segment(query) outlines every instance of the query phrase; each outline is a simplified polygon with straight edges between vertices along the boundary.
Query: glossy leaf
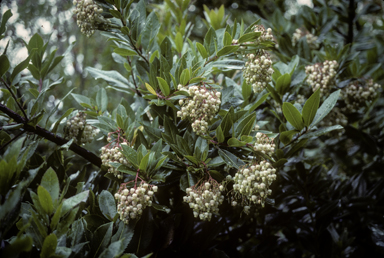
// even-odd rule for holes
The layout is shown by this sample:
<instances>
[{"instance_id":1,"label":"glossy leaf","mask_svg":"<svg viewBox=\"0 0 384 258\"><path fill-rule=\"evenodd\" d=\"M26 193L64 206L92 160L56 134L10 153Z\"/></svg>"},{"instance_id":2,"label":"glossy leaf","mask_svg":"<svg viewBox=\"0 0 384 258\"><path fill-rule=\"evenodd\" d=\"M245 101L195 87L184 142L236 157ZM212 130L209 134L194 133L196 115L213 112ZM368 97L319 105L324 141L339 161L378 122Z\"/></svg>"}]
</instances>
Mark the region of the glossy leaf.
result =
<instances>
[{"instance_id":1,"label":"glossy leaf","mask_svg":"<svg viewBox=\"0 0 384 258\"><path fill-rule=\"evenodd\" d=\"M285 102L282 107L284 116L287 120L293 126L298 130L300 130L304 128L304 124L303 121L302 116L295 106L294 108L294 106L291 103Z\"/></svg>"},{"instance_id":2,"label":"glossy leaf","mask_svg":"<svg viewBox=\"0 0 384 258\"><path fill-rule=\"evenodd\" d=\"M53 211L53 204L52 199L49 192L42 186L40 184L37 191L40 204L46 214L51 215Z\"/></svg>"},{"instance_id":3,"label":"glossy leaf","mask_svg":"<svg viewBox=\"0 0 384 258\"><path fill-rule=\"evenodd\" d=\"M315 91L311 96L305 103L303 107L302 114L305 126L309 126L312 122L315 117L317 111L319 107L320 99L320 89L319 89Z\"/></svg>"},{"instance_id":4,"label":"glossy leaf","mask_svg":"<svg viewBox=\"0 0 384 258\"><path fill-rule=\"evenodd\" d=\"M333 108L335 105L338 99L340 92L340 90L333 92L323 103L317 111L315 116L310 126L312 127L318 124L322 119L326 117Z\"/></svg>"},{"instance_id":5,"label":"glossy leaf","mask_svg":"<svg viewBox=\"0 0 384 258\"><path fill-rule=\"evenodd\" d=\"M105 217L111 221L112 221L116 214L117 213L115 200L112 194L108 191L103 190L99 196L98 197L99 206L102 213Z\"/></svg>"}]
</instances>

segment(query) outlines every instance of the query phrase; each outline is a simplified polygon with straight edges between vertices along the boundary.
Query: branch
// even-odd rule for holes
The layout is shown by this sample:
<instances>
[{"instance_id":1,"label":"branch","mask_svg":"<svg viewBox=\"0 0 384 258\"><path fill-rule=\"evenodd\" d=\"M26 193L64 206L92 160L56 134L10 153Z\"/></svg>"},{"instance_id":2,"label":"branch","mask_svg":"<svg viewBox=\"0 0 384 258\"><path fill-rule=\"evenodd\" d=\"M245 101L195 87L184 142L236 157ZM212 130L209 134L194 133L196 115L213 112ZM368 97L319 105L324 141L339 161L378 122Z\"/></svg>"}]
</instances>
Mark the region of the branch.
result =
<instances>
[{"instance_id":1,"label":"branch","mask_svg":"<svg viewBox=\"0 0 384 258\"><path fill-rule=\"evenodd\" d=\"M353 24L354 24L355 14L355 4L354 0L349 0L348 15L348 34L346 40L346 44L352 43L354 39Z\"/></svg>"},{"instance_id":2,"label":"branch","mask_svg":"<svg viewBox=\"0 0 384 258\"><path fill-rule=\"evenodd\" d=\"M57 136L51 132L37 125L35 127L31 125L27 124L28 121L10 109L4 105L0 103L0 110L6 114L11 118L17 122L25 125L22 128L26 131L31 132L44 138L45 139L50 141L60 146L65 144L69 141L61 137ZM85 149L74 143L72 143L69 148L71 150L77 154L90 162L96 166L100 168L102 164L101 159L93 153Z\"/></svg>"}]
</instances>

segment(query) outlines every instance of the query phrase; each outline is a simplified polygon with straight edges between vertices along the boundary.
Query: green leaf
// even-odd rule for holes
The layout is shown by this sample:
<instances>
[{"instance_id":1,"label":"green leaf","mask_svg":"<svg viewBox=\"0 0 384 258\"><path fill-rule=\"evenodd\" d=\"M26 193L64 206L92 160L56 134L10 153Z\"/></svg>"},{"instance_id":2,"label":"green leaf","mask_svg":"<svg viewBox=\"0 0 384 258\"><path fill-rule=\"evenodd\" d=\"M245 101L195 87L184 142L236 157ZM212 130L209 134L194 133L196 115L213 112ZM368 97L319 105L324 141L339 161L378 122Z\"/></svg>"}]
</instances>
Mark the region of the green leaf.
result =
<instances>
[{"instance_id":1,"label":"green leaf","mask_svg":"<svg viewBox=\"0 0 384 258\"><path fill-rule=\"evenodd\" d=\"M230 138L227 142L230 147L239 147L244 146L247 144L244 142L239 141L237 138Z\"/></svg>"},{"instance_id":2,"label":"green leaf","mask_svg":"<svg viewBox=\"0 0 384 258\"><path fill-rule=\"evenodd\" d=\"M98 197L98 201L100 209L102 213L105 217L111 221L112 221L116 214L117 213L115 200L113 196L109 191L103 190L99 196Z\"/></svg>"},{"instance_id":3,"label":"green leaf","mask_svg":"<svg viewBox=\"0 0 384 258\"><path fill-rule=\"evenodd\" d=\"M197 41L196 46L197 48L202 57L206 59L207 57L208 59L208 54L204 46L198 42Z\"/></svg>"},{"instance_id":4,"label":"green leaf","mask_svg":"<svg viewBox=\"0 0 384 258\"><path fill-rule=\"evenodd\" d=\"M193 156L187 155L183 156L188 159L188 160L196 165L200 165L198 164L200 163L198 159L197 159Z\"/></svg>"},{"instance_id":5,"label":"green leaf","mask_svg":"<svg viewBox=\"0 0 384 258\"><path fill-rule=\"evenodd\" d=\"M135 86L131 83L130 83L126 77L122 76L119 72L115 71L105 71L101 70L91 67L87 67L86 70L96 79L102 79L106 81L112 86L122 89L128 89L133 88L134 90Z\"/></svg>"},{"instance_id":6,"label":"green leaf","mask_svg":"<svg viewBox=\"0 0 384 258\"><path fill-rule=\"evenodd\" d=\"M80 204L80 203L85 202L88 198L89 194L89 190L87 190L69 198L64 200L62 209L61 216L65 215L66 213L74 208Z\"/></svg>"},{"instance_id":7,"label":"green leaf","mask_svg":"<svg viewBox=\"0 0 384 258\"><path fill-rule=\"evenodd\" d=\"M101 88L98 92L96 96L96 101L97 105L102 112L106 111L108 103L108 99L106 90L103 88Z\"/></svg>"},{"instance_id":8,"label":"green leaf","mask_svg":"<svg viewBox=\"0 0 384 258\"><path fill-rule=\"evenodd\" d=\"M29 52L31 52L34 48L38 49L38 51L42 50L44 43L44 42L41 36L37 33L36 32L31 38L27 46Z\"/></svg>"},{"instance_id":9,"label":"green leaf","mask_svg":"<svg viewBox=\"0 0 384 258\"><path fill-rule=\"evenodd\" d=\"M154 95L157 96L157 94L155 90L154 90L152 86L151 86L147 83L145 83L145 85L148 91Z\"/></svg>"},{"instance_id":10,"label":"green leaf","mask_svg":"<svg viewBox=\"0 0 384 258\"><path fill-rule=\"evenodd\" d=\"M310 132L305 134L300 137L299 138L299 139L303 139L307 138L316 137L323 135L334 130L338 130L343 129L343 127L339 125L333 125L335 126L324 127L313 132Z\"/></svg>"},{"instance_id":11,"label":"green leaf","mask_svg":"<svg viewBox=\"0 0 384 258\"><path fill-rule=\"evenodd\" d=\"M244 61L231 59L223 59L225 60L220 60L213 62L210 63L207 67L211 66L219 69L228 70L242 70L244 67Z\"/></svg>"},{"instance_id":12,"label":"green leaf","mask_svg":"<svg viewBox=\"0 0 384 258\"><path fill-rule=\"evenodd\" d=\"M13 15L10 9L8 9L3 15L1 22L0 31L0 38L1 40L1 35L5 32L6 28L5 26L9 18Z\"/></svg>"},{"instance_id":13,"label":"green leaf","mask_svg":"<svg viewBox=\"0 0 384 258\"><path fill-rule=\"evenodd\" d=\"M234 168L239 169L239 167L245 164L245 163L233 154L227 150L219 149L218 154L219 152L220 157L222 157L227 164Z\"/></svg>"},{"instance_id":14,"label":"green leaf","mask_svg":"<svg viewBox=\"0 0 384 258\"><path fill-rule=\"evenodd\" d=\"M261 34L261 32L249 32L251 33L247 33L243 35L239 38L238 43L251 42L257 39Z\"/></svg>"},{"instance_id":15,"label":"green leaf","mask_svg":"<svg viewBox=\"0 0 384 258\"><path fill-rule=\"evenodd\" d=\"M151 153L150 151L141 159L140 163L139 168L141 172L147 172L148 162L149 164L149 158Z\"/></svg>"},{"instance_id":16,"label":"green leaf","mask_svg":"<svg viewBox=\"0 0 384 258\"><path fill-rule=\"evenodd\" d=\"M230 135L229 131L232 129L233 123L233 109L231 106L231 108L224 117L221 122L220 126L222 130L224 137L226 137Z\"/></svg>"},{"instance_id":17,"label":"green leaf","mask_svg":"<svg viewBox=\"0 0 384 258\"><path fill-rule=\"evenodd\" d=\"M116 48L115 47L114 52L124 57L131 56L135 56L137 55L136 51L130 49L124 48Z\"/></svg>"},{"instance_id":18,"label":"green leaf","mask_svg":"<svg viewBox=\"0 0 384 258\"><path fill-rule=\"evenodd\" d=\"M15 69L13 69L11 76L11 82L13 82L13 80L16 76L17 75L26 68L27 68L27 67L29 63L30 58L31 60L31 56L28 56L25 60L16 66ZM0 73L0 78L1 76L1 71ZM1 60L0 62L1 63ZM0 66L1 68L1 65Z\"/></svg>"},{"instance_id":19,"label":"green leaf","mask_svg":"<svg viewBox=\"0 0 384 258\"><path fill-rule=\"evenodd\" d=\"M190 71L189 68L187 68L183 70L180 76L180 83L183 85L187 85L191 77Z\"/></svg>"},{"instance_id":20,"label":"green leaf","mask_svg":"<svg viewBox=\"0 0 384 258\"><path fill-rule=\"evenodd\" d=\"M87 97L80 94L77 94L73 93L71 94L76 101L81 105L83 103L87 104L88 106L92 108L92 106L90 98Z\"/></svg>"},{"instance_id":21,"label":"green leaf","mask_svg":"<svg viewBox=\"0 0 384 258\"><path fill-rule=\"evenodd\" d=\"M287 144L290 142L293 136L294 135L299 132L292 130L290 131L285 131L281 133L279 138L282 143L286 145Z\"/></svg>"},{"instance_id":22,"label":"green leaf","mask_svg":"<svg viewBox=\"0 0 384 258\"><path fill-rule=\"evenodd\" d=\"M133 166L137 169L139 166L137 162L137 152L129 146L127 145L121 145L123 151L122 151L124 155Z\"/></svg>"},{"instance_id":23,"label":"green leaf","mask_svg":"<svg viewBox=\"0 0 384 258\"><path fill-rule=\"evenodd\" d=\"M52 199L49 193L44 187L40 185L37 190L39 201L41 205L41 206L46 214L51 215L53 211L53 204Z\"/></svg>"},{"instance_id":24,"label":"green leaf","mask_svg":"<svg viewBox=\"0 0 384 258\"><path fill-rule=\"evenodd\" d=\"M210 27L204 38L204 46L208 53L208 57L209 56L215 53L217 49L217 36L214 28Z\"/></svg>"},{"instance_id":25,"label":"green leaf","mask_svg":"<svg viewBox=\"0 0 384 258\"><path fill-rule=\"evenodd\" d=\"M225 138L225 137L222 130L221 126L218 126L216 130L216 133L217 141L220 143L224 142Z\"/></svg>"},{"instance_id":26,"label":"green leaf","mask_svg":"<svg viewBox=\"0 0 384 258\"><path fill-rule=\"evenodd\" d=\"M118 19L122 19L122 15L121 14L118 10L110 9L109 11L112 16Z\"/></svg>"},{"instance_id":27,"label":"green leaf","mask_svg":"<svg viewBox=\"0 0 384 258\"><path fill-rule=\"evenodd\" d=\"M168 84L163 78L159 77L157 77L157 78L159 85L160 89L164 95L165 96L169 96L170 92L170 88Z\"/></svg>"},{"instance_id":28,"label":"green leaf","mask_svg":"<svg viewBox=\"0 0 384 258\"><path fill-rule=\"evenodd\" d=\"M41 182L41 186L48 191L51 197L53 202L56 202L54 201L58 200L60 191L60 186L58 178L56 172L50 167L45 173L42 178Z\"/></svg>"},{"instance_id":29,"label":"green leaf","mask_svg":"<svg viewBox=\"0 0 384 258\"><path fill-rule=\"evenodd\" d=\"M312 127L318 124L323 118L327 116L330 111L332 110L336 103L338 99L340 92L340 90L333 92L323 103L318 110L317 109L316 115L312 122L310 126Z\"/></svg>"},{"instance_id":30,"label":"green leaf","mask_svg":"<svg viewBox=\"0 0 384 258\"><path fill-rule=\"evenodd\" d=\"M7 72L10 66L9 60L8 60L7 56L3 55L1 55L0 58L0 78Z\"/></svg>"},{"instance_id":31,"label":"green leaf","mask_svg":"<svg viewBox=\"0 0 384 258\"><path fill-rule=\"evenodd\" d=\"M276 162L272 163L272 165L274 168L278 168L283 166L287 161L288 163L288 160L284 158L280 159Z\"/></svg>"},{"instance_id":32,"label":"green leaf","mask_svg":"<svg viewBox=\"0 0 384 258\"><path fill-rule=\"evenodd\" d=\"M156 12L151 12L148 16L146 20L144 28L141 34L141 43L144 49L149 50L157 37L160 27L161 26L156 14Z\"/></svg>"},{"instance_id":33,"label":"green leaf","mask_svg":"<svg viewBox=\"0 0 384 258\"><path fill-rule=\"evenodd\" d=\"M271 93L267 93L265 94L254 104L250 107L249 106L251 105L249 105L244 109L247 110L249 111L247 112L252 112L264 102L269 95ZM249 109L246 108L249 107Z\"/></svg>"},{"instance_id":34,"label":"green leaf","mask_svg":"<svg viewBox=\"0 0 384 258\"><path fill-rule=\"evenodd\" d=\"M301 130L304 128L304 124L302 120L302 116L295 106L294 108L294 106L290 103L287 102L283 103L283 113L288 122L292 124L292 126L296 128L297 130Z\"/></svg>"},{"instance_id":35,"label":"green leaf","mask_svg":"<svg viewBox=\"0 0 384 258\"><path fill-rule=\"evenodd\" d=\"M183 44L183 38L181 33L179 32L178 31L175 37L175 43L177 52L180 53L182 52Z\"/></svg>"},{"instance_id":36,"label":"green leaf","mask_svg":"<svg viewBox=\"0 0 384 258\"><path fill-rule=\"evenodd\" d=\"M250 114L242 119L237 126L235 130L236 132L236 136L249 135L254 127L254 126L256 119L256 114L255 112L251 114Z\"/></svg>"},{"instance_id":37,"label":"green leaf","mask_svg":"<svg viewBox=\"0 0 384 258\"><path fill-rule=\"evenodd\" d=\"M277 91L281 96L285 94L288 90L291 83L291 75L289 74L284 74L277 79L276 84L276 89Z\"/></svg>"},{"instance_id":38,"label":"green leaf","mask_svg":"<svg viewBox=\"0 0 384 258\"><path fill-rule=\"evenodd\" d=\"M252 92L252 86L248 84L247 84L245 80L243 80L242 87L242 94L243 98L245 101L248 100Z\"/></svg>"},{"instance_id":39,"label":"green leaf","mask_svg":"<svg viewBox=\"0 0 384 258\"><path fill-rule=\"evenodd\" d=\"M320 99L320 89L317 89L305 103L303 107L302 114L305 126L309 126L312 122L315 117L317 111L319 107Z\"/></svg>"},{"instance_id":40,"label":"green leaf","mask_svg":"<svg viewBox=\"0 0 384 258\"><path fill-rule=\"evenodd\" d=\"M53 233L49 234L44 240L40 255L41 258L50 258L54 256L56 250L57 244L57 238L55 234Z\"/></svg>"},{"instance_id":41,"label":"green leaf","mask_svg":"<svg viewBox=\"0 0 384 258\"><path fill-rule=\"evenodd\" d=\"M99 254L101 254L109 244L111 240L113 227L113 222L109 222L97 228L93 235L93 238L91 244L91 250L92 256L90 257L99 257Z\"/></svg>"},{"instance_id":42,"label":"green leaf","mask_svg":"<svg viewBox=\"0 0 384 258\"><path fill-rule=\"evenodd\" d=\"M154 169L155 170L157 170L161 168L164 163L166 163L166 160L169 158L166 156L164 157L159 160L158 161Z\"/></svg>"},{"instance_id":43,"label":"green leaf","mask_svg":"<svg viewBox=\"0 0 384 258\"><path fill-rule=\"evenodd\" d=\"M231 45L232 43L232 36L227 32L225 32L223 40L223 44L224 46Z\"/></svg>"},{"instance_id":44,"label":"green leaf","mask_svg":"<svg viewBox=\"0 0 384 258\"><path fill-rule=\"evenodd\" d=\"M217 56L219 57L223 56L236 52L239 48L241 46L225 46L217 52Z\"/></svg>"},{"instance_id":45,"label":"green leaf","mask_svg":"<svg viewBox=\"0 0 384 258\"><path fill-rule=\"evenodd\" d=\"M56 210L51 220L51 222L50 226L51 230L55 230L57 225L58 225L60 219L61 213L63 203L62 201Z\"/></svg>"},{"instance_id":46,"label":"green leaf","mask_svg":"<svg viewBox=\"0 0 384 258\"><path fill-rule=\"evenodd\" d=\"M125 250L124 243L124 239L117 241L110 244L107 249L106 249L100 254L99 258L115 258L120 257L120 256L124 251Z\"/></svg>"}]
</instances>

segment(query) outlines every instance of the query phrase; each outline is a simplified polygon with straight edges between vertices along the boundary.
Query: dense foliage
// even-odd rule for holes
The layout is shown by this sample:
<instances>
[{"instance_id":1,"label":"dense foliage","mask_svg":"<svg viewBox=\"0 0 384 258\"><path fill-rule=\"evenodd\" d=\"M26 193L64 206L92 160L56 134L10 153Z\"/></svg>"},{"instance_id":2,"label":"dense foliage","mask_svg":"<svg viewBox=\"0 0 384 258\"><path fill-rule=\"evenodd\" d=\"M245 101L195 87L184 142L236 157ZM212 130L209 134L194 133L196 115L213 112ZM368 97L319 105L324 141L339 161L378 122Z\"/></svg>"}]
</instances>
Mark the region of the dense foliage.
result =
<instances>
[{"instance_id":1,"label":"dense foliage","mask_svg":"<svg viewBox=\"0 0 384 258\"><path fill-rule=\"evenodd\" d=\"M84 35L73 32L79 41L97 39L87 51L93 51L106 42L111 55L98 61L98 65L78 69L94 79L87 79L91 86L75 88L68 81L85 82L84 78L70 78L59 65L67 55L77 54L76 43L71 43L66 52L51 47L50 39L35 34L24 44L29 53L24 60L15 64L7 41L0 57L0 224L1 256L8 257L310 257L379 257L384 255L384 180L382 176L384 161L384 99L382 94L384 53L384 10L378 1L314 1L314 7L300 6L296 14L290 15L281 2L259 1L256 6L246 1L236 3L236 8L201 6L188 0L168 0L157 3L128 0L73 0L73 8L78 28ZM1 16L0 41L12 34L6 31L12 13L9 9ZM242 11L248 8L258 14Z\"/></svg>"}]
</instances>

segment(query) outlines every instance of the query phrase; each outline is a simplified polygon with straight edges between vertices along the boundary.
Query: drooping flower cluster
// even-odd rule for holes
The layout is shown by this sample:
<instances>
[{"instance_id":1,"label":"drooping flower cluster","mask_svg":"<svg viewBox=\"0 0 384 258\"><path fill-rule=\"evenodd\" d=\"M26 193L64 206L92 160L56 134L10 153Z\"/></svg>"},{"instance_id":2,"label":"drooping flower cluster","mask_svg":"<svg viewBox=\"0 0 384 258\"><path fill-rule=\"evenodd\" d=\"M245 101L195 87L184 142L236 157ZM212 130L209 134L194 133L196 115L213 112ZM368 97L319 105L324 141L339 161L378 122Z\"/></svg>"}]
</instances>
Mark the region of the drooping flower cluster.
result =
<instances>
[{"instance_id":1,"label":"drooping flower cluster","mask_svg":"<svg viewBox=\"0 0 384 258\"><path fill-rule=\"evenodd\" d=\"M152 206L153 195L157 192L158 188L157 186L153 186L143 182L137 187L127 189L126 184L128 183L123 183L120 187L119 191L115 194L115 198L117 201L117 211L120 216L120 220L127 224L128 224L130 219L139 219L144 209L148 206Z\"/></svg>"},{"instance_id":2,"label":"drooping flower cluster","mask_svg":"<svg viewBox=\"0 0 384 258\"><path fill-rule=\"evenodd\" d=\"M259 54L247 54L248 60L245 64L244 72L243 75L246 81L246 83L251 85L255 93L259 93L265 89L267 85L271 80L271 77L274 71L272 67L272 61L268 53L264 51L259 51Z\"/></svg>"},{"instance_id":3,"label":"drooping flower cluster","mask_svg":"<svg viewBox=\"0 0 384 258\"><path fill-rule=\"evenodd\" d=\"M78 144L83 144L92 142L95 136L99 133L99 129L97 129L97 128L87 124L86 119L86 114L82 112L78 112L76 115L67 121L66 126L64 130L66 139L67 138L74 139L74 142Z\"/></svg>"},{"instance_id":4,"label":"drooping flower cluster","mask_svg":"<svg viewBox=\"0 0 384 258\"><path fill-rule=\"evenodd\" d=\"M77 24L81 30L82 33L89 37L100 27L104 29L107 29L111 23L111 21L104 18L101 14L104 10L98 6L93 0L74 0L73 3L76 7L73 13L77 14Z\"/></svg>"},{"instance_id":5,"label":"drooping flower cluster","mask_svg":"<svg viewBox=\"0 0 384 258\"><path fill-rule=\"evenodd\" d=\"M274 139L271 139L265 134L258 132L256 135L256 141L254 145L254 149L255 151L259 151L267 155L271 156L274 152L275 148L275 144L273 140Z\"/></svg>"},{"instance_id":6,"label":"drooping flower cluster","mask_svg":"<svg viewBox=\"0 0 384 258\"><path fill-rule=\"evenodd\" d=\"M197 218L197 217L204 221L210 221L212 217L212 213L218 213L219 209L218 206L223 202L224 198L222 194L224 187L218 183L213 179L210 178L209 180L202 183L186 189L187 196L183 197L184 202L189 203L189 205L193 210L194 217Z\"/></svg>"},{"instance_id":7,"label":"drooping flower cluster","mask_svg":"<svg viewBox=\"0 0 384 258\"><path fill-rule=\"evenodd\" d=\"M324 63L318 63L314 65L305 67L306 74L308 75L307 80L308 84L312 87L313 93L320 87L320 96L327 96L330 92L331 88L335 86L335 82L336 70L338 68L338 64L335 60L331 61L326 60Z\"/></svg>"},{"instance_id":8,"label":"drooping flower cluster","mask_svg":"<svg viewBox=\"0 0 384 258\"><path fill-rule=\"evenodd\" d=\"M118 163L126 165L128 165L128 161L121 152L121 146L117 144L116 145L112 147L109 145L107 145L101 148L101 156L102 164L108 167L108 172L112 174L118 178L122 178L122 173L117 170L118 169L114 167L109 163ZM123 145L127 145L128 144L124 142L120 144Z\"/></svg>"},{"instance_id":9,"label":"drooping flower cluster","mask_svg":"<svg viewBox=\"0 0 384 258\"><path fill-rule=\"evenodd\" d=\"M253 31L256 32L261 32L261 36L256 39L255 43L259 43L267 41L273 41L274 39L273 35L272 34L272 30L271 28L265 29L263 25L257 25L253 26Z\"/></svg>"},{"instance_id":10,"label":"drooping flower cluster","mask_svg":"<svg viewBox=\"0 0 384 258\"><path fill-rule=\"evenodd\" d=\"M259 164L255 163L256 164L247 165L239 169L236 173L233 179L234 181L233 189L234 193L234 199L238 199L244 207L244 212L246 213L249 211L251 203L260 204L264 207L265 201L268 195L272 194L272 190L268 188L276 178L276 171L269 162L265 161L261 161ZM237 202L239 201L233 200L231 205L235 206L239 203Z\"/></svg>"},{"instance_id":11,"label":"drooping flower cluster","mask_svg":"<svg viewBox=\"0 0 384 258\"><path fill-rule=\"evenodd\" d=\"M318 38L319 37L315 36L309 32L305 32L301 29L297 28L293 34L292 39L292 45L295 46L300 39L305 36L306 38L307 43L310 49L316 49L319 47Z\"/></svg>"},{"instance_id":12,"label":"drooping flower cluster","mask_svg":"<svg viewBox=\"0 0 384 258\"><path fill-rule=\"evenodd\" d=\"M189 98L179 100L179 105L181 106L181 110L177 112L177 116L184 120L188 118L192 120L192 127L193 131L200 135L206 134L208 130L208 123L213 119L215 115L218 111L221 103L220 97L221 93L214 90L206 88L205 86L201 87L197 86L192 86L187 89L182 87L182 85L179 85L179 90L183 90L188 92L190 96Z\"/></svg>"},{"instance_id":13,"label":"drooping flower cluster","mask_svg":"<svg viewBox=\"0 0 384 258\"><path fill-rule=\"evenodd\" d=\"M364 107L366 102L372 102L376 98L378 94L377 92L381 85L374 83L372 79L369 79L365 85L357 81L352 82L341 91L341 95L346 105L343 109L344 112L356 112L362 107Z\"/></svg>"}]
</instances>

